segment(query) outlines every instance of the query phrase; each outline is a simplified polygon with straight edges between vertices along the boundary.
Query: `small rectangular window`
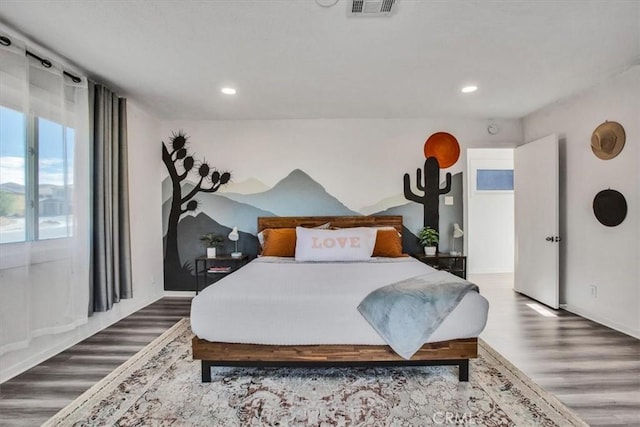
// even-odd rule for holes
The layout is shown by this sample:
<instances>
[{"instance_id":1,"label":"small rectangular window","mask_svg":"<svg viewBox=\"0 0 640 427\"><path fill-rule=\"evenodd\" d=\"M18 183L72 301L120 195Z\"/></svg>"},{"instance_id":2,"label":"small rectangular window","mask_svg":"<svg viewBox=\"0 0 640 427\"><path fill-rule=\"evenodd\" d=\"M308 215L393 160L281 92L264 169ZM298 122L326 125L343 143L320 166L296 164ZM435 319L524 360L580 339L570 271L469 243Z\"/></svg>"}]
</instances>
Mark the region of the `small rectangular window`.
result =
<instances>
[{"instance_id":1,"label":"small rectangular window","mask_svg":"<svg viewBox=\"0 0 640 427\"><path fill-rule=\"evenodd\" d=\"M479 191L513 191L514 188L513 169L478 169L476 175L476 189Z\"/></svg>"}]
</instances>

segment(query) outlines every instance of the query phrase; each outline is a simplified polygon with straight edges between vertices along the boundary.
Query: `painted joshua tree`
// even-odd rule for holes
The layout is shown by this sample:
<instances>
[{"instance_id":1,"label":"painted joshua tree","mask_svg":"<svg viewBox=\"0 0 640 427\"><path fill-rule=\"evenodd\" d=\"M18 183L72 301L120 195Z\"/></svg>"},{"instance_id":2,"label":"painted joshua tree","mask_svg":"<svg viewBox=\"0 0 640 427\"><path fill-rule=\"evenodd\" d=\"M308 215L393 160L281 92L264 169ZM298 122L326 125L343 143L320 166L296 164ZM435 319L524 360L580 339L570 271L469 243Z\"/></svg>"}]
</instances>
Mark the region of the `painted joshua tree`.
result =
<instances>
[{"instance_id":1,"label":"painted joshua tree","mask_svg":"<svg viewBox=\"0 0 640 427\"><path fill-rule=\"evenodd\" d=\"M195 211L198 207L198 201L193 199L196 194L200 192L212 193L217 191L221 186L227 184L230 180L231 176L229 172L220 172L204 161L196 163L194 159L187 151L188 138L182 130L177 133L173 133L168 145L162 142L162 159L169 173L172 184L172 198L167 230L164 265L165 281L170 282L177 279L184 279L188 269L180 264L177 239L178 235L178 224L181 216L186 212ZM186 195L182 195L181 184L190 174L196 174L198 183Z\"/></svg>"},{"instance_id":2,"label":"painted joshua tree","mask_svg":"<svg viewBox=\"0 0 640 427\"><path fill-rule=\"evenodd\" d=\"M459 158L460 149L457 141L453 135L443 132L438 132L430 136L425 143L424 152L426 159L424 165L424 180L422 170L417 168L416 177L417 189L423 194L415 194L411 188L411 179L408 173L404 174L404 195L406 199L423 205L423 225L439 232L439 195L448 193L451 188L451 174L447 173L444 188L440 188L440 167L447 168L454 164Z\"/></svg>"}]
</instances>

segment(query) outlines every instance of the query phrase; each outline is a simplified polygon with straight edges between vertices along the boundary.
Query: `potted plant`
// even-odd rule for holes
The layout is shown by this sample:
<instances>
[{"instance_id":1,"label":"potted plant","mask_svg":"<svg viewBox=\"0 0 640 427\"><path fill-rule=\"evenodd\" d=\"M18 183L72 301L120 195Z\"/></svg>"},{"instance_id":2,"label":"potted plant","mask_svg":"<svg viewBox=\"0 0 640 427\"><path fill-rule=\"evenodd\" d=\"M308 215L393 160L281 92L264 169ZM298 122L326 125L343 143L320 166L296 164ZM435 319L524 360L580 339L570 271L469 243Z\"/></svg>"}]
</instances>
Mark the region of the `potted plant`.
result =
<instances>
[{"instance_id":1,"label":"potted plant","mask_svg":"<svg viewBox=\"0 0 640 427\"><path fill-rule=\"evenodd\" d=\"M439 241L439 236L438 232L434 229L428 226L421 229L418 234L418 238L422 246L424 246L425 254L432 256L436 254L436 247Z\"/></svg>"},{"instance_id":2,"label":"potted plant","mask_svg":"<svg viewBox=\"0 0 640 427\"><path fill-rule=\"evenodd\" d=\"M216 258L216 248L222 246L224 242L224 237L219 234L213 233L208 233L200 237L200 240L207 249L207 258Z\"/></svg>"}]
</instances>

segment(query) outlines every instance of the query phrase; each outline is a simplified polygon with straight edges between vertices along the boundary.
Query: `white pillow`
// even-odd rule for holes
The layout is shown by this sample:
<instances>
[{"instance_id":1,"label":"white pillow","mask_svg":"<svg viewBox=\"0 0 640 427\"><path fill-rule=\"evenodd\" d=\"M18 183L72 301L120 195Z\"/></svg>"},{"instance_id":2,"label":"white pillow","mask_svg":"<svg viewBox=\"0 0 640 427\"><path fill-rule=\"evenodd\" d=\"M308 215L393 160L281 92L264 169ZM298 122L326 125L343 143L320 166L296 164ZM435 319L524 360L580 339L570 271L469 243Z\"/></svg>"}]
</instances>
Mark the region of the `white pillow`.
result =
<instances>
[{"instance_id":1,"label":"white pillow","mask_svg":"<svg viewBox=\"0 0 640 427\"><path fill-rule=\"evenodd\" d=\"M375 244L377 233L375 228L360 227L334 230L314 229L308 229L301 227L296 227L296 248L295 257L296 261L350 261L367 260L371 258Z\"/></svg>"}]
</instances>

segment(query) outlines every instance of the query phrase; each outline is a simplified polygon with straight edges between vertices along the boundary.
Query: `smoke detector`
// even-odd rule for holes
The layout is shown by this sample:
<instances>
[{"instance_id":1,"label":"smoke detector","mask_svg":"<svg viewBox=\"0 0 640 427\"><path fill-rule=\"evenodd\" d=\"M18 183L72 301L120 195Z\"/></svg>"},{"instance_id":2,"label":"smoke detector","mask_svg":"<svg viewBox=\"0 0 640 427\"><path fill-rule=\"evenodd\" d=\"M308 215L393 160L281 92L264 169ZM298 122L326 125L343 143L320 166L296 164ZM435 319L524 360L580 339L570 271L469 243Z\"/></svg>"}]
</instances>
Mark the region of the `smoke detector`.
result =
<instances>
[{"instance_id":1,"label":"smoke detector","mask_svg":"<svg viewBox=\"0 0 640 427\"><path fill-rule=\"evenodd\" d=\"M390 16L395 11L394 6L397 0L351 0L351 16Z\"/></svg>"}]
</instances>

